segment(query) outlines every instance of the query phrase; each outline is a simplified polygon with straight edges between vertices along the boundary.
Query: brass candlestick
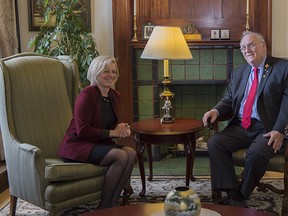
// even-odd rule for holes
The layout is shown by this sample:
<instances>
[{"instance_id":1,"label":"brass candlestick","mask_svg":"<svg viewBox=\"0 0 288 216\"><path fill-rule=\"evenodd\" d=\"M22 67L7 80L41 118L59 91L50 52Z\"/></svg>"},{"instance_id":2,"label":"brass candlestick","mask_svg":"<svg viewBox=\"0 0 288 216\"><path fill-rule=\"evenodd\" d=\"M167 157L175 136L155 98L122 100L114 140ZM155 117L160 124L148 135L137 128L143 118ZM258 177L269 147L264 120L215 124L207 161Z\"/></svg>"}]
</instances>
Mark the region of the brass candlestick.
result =
<instances>
[{"instance_id":1,"label":"brass candlestick","mask_svg":"<svg viewBox=\"0 0 288 216\"><path fill-rule=\"evenodd\" d=\"M132 41L138 41L137 34L137 16L135 15L133 16L133 20L134 26L133 24L134 28L133 26L134 33L134 37L133 35Z\"/></svg>"},{"instance_id":2,"label":"brass candlestick","mask_svg":"<svg viewBox=\"0 0 288 216\"><path fill-rule=\"evenodd\" d=\"M246 17L246 31L249 31L249 27L250 29L249 24L249 14L247 12Z\"/></svg>"}]
</instances>

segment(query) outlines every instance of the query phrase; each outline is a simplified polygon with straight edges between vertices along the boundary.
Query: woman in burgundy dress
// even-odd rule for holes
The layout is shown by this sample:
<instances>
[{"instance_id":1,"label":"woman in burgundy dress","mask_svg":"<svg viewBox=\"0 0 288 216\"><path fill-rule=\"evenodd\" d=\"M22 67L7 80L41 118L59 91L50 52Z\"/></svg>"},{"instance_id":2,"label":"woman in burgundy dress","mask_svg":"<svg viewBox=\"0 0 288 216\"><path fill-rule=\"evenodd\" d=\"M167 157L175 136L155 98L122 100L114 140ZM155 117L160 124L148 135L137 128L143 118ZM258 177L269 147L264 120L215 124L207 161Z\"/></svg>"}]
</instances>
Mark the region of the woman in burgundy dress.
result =
<instances>
[{"instance_id":1,"label":"woman in burgundy dress","mask_svg":"<svg viewBox=\"0 0 288 216\"><path fill-rule=\"evenodd\" d=\"M109 167L105 177L102 193L101 203L98 208L104 208L113 207L118 205L118 199L123 188L129 179L136 159L136 151L129 147L120 145L115 142L113 138L123 138L129 136L131 132L128 123L118 123L119 118L118 113L120 95L119 92L113 89L119 76L116 59L109 56L98 56L92 61L87 74L87 78L91 84L82 90L79 94L75 102L74 108L73 117L60 146L59 154L65 162L85 162Z\"/></svg>"}]
</instances>

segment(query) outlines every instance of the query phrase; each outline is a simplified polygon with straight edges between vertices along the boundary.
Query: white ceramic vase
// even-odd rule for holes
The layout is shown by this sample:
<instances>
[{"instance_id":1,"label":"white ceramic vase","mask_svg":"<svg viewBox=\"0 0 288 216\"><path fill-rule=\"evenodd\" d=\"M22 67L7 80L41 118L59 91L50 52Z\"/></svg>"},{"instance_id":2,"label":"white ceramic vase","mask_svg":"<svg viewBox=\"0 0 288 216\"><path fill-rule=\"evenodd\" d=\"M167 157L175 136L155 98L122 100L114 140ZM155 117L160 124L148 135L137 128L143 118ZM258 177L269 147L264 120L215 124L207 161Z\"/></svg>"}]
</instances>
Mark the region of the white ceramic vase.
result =
<instances>
[{"instance_id":1,"label":"white ceramic vase","mask_svg":"<svg viewBox=\"0 0 288 216\"><path fill-rule=\"evenodd\" d=\"M164 210L165 216L199 216L201 211L201 202L199 197L197 193L191 188L187 186L179 186L181 187L177 187L168 193L165 199L164 204Z\"/></svg>"}]
</instances>

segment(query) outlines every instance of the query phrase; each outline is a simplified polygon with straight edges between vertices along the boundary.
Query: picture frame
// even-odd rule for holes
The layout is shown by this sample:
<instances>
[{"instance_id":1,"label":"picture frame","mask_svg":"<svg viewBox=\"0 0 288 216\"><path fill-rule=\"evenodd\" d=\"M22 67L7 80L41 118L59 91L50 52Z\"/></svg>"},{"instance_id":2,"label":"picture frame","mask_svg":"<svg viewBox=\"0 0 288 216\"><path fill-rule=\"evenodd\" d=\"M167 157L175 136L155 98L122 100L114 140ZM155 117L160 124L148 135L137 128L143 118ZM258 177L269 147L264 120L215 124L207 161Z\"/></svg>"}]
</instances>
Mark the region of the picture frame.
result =
<instances>
[{"instance_id":1,"label":"picture frame","mask_svg":"<svg viewBox=\"0 0 288 216\"><path fill-rule=\"evenodd\" d=\"M155 24L149 23L145 23L147 24L143 24L142 29L142 40L148 40L150 37L155 26Z\"/></svg>"},{"instance_id":2,"label":"picture frame","mask_svg":"<svg viewBox=\"0 0 288 216\"><path fill-rule=\"evenodd\" d=\"M29 31L39 31L44 22L44 11L38 3L37 5L37 0L28 0L28 15L29 27ZM76 14L79 14L89 29L91 29L91 0L80 0L79 3L79 9L78 7L75 11ZM51 26L51 27L55 26L55 18L52 17L50 21L48 22L47 26Z\"/></svg>"},{"instance_id":3,"label":"picture frame","mask_svg":"<svg viewBox=\"0 0 288 216\"><path fill-rule=\"evenodd\" d=\"M220 30L218 29L211 29L210 32L210 39L213 40L219 40L220 38Z\"/></svg>"},{"instance_id":4,"label":"picture frame","mask_svg":"<svg viewBox=\"0 0 288 216\"><path fill-rule=\"evenodd\" d=\"M221 29L220 32L220 36L221 40L229 40L230 38L230 30L228 29Z\"/></svg>"}]
</instances>

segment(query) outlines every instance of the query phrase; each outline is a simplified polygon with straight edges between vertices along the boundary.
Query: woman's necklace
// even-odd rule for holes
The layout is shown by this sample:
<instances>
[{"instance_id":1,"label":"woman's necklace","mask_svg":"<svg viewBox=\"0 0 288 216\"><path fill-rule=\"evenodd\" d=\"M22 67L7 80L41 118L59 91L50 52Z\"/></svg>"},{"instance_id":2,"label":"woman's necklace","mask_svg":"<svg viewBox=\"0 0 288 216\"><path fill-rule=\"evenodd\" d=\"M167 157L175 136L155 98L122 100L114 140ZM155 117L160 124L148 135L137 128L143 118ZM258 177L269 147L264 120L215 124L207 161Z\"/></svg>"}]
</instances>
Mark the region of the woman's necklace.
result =
<instances>
[{"instance_id":1,"label":"woman's necklace","mask_svg":"<svg viewBox=\"0 0 288 216\"><path fill-rule=\"evenodd\" d=\"M109 103L110 103L110 99L109 96L105 97L106 96L102 96L104 102Z\"/></svg>"}]
</instances>

